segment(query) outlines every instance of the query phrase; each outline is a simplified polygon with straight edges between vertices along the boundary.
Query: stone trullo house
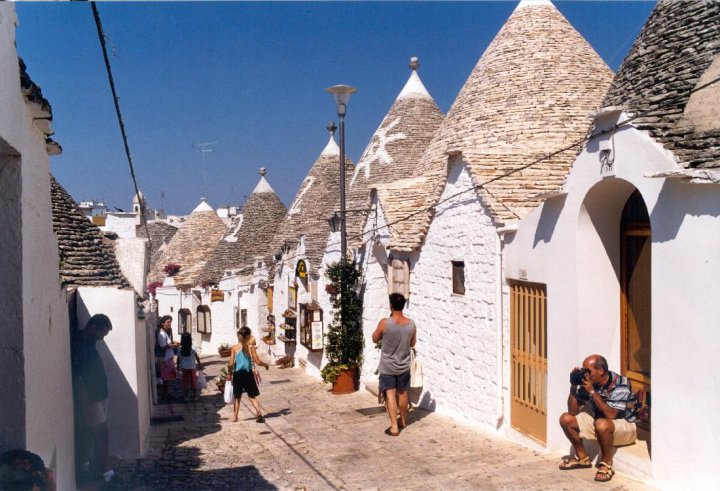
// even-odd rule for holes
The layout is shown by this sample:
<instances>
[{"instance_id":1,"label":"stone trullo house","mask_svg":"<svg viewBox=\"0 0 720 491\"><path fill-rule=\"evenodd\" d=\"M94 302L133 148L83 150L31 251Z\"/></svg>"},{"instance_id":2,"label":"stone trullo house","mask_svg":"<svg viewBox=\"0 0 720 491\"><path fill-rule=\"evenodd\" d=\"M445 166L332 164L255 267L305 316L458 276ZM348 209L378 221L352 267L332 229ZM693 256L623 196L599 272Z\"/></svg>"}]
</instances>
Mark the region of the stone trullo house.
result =
<instances>
[{"instance_id":1,"label":"stone trullo house","mask_svg":"<svg viewBox=\"0 0 720 491\"><path fill-rule=\"evenodd\" d=\"M3 266L3 279L0 283L0 311L4 314L0 329L0 371L3 377L3 393L0 397L0 452L15 449L26 449L39 455L56 474L58 489L75 489L73 416L70 362L70 336L66 295L59 282L57 242L53 234L50 192L49 156L60 152L60 147L51 138L52 109L40 89L28 76L23 62L18 59L15 45L17 20L13 3L1 2L0 7L0 170L0 225L3 231L0 240L0 262Z\"/></svg>"},{"instance_id":2,"label":"stone trullo house","mask_svg":"<svg viewBox=\"0 0 720 491\"><path fill-rule=\"evenodd\" d=\"M654 482L662 489L710 489L717 485L715 461L720 446L711 422L720 403L720 389L707 369L720 348L720 337L714 325L720 316L720 305L713 294L720 270L720 3L698 2L660 2L652 14L620 68L603 104L604 108L595 115L592 133L561 189L523 220L506 250L505 274L510 285L546 292L536 303L545 310L547 350L547 449L567 452L568 445L556 421L565 408L568 371L592 351L606 355L611 369L629 376L635 389L643 390L651 408L643 422L639 443L618 449L613 461L617 469Z\"/></svg>"},{"instance_id":3,"label":"stone trullo house","mask_svg":"<svg viewBox=\"0 0 720 491\"><path fill-rule=\"evenodd\" d=\"M144 315L138 315L140 297L127 280L116 257L117 242L124 240L111 241L103 237L101 231L87 219L72 198L55 179L51 177L53 226L58 242L61 285L67 290L70 319L70 333L75 334L93 314L102 313L109 317L114 327L104 340L99 350L108 374L108 424L111 454L129 458L145 456L149 447L150 419L154 379L152 350ZM143 253L135 261L144 270ZM143 277L137 284L143 285Z\"/></svg>"},{"instance_id":4,"label":"stone trullo house","mask_svg":"<svg viewBox=\"0 0 720 491\"><path fill-rule=\"evenodd\" d=\"M417 320L419 326L417 347L426 375L420 405L484 427L525 435L542 442L546 428L517 424L512 394L517 380L511 378L508 323L503 313L506 291L502 270L502 245L504 232L541 202L537 196L558 187L571 165L580 145L570 148L570 144L582 140L589 127L588 113L599 108L613 74L591 47L549 1L521 2L479 60L419 163L419 176L378 187L379 225L389 224L388 253L409 261L409 315ZM532 393L533 409L546 413L543 385L544 374L538 374L536 393ZM503 175L552 154L523 171ZM532 405L524 400L520 410ZM403 277L394 279L402 286Z\"/></svg>"},{"instance_id":5,"label":"stone trullo house","mask_svg":"<svg viewBox=\"0 0 720 491\"><path fill-rule=\"evenodd\" d=\"M323 362L323 349L312 350L303 344L303 336L312 321L321 322L324 330L332 319L329 305L319 304L319 291L324 290L327 280L324 276L324 266L329 262L339 260L340 241L328 252L328 242L331 232L327 220L339 207L339 148L334 139L334 126L327 145L310 168L285 216L278 224L278 230L268 248L270 256L267 260L271 265L269 269L268 309L272 316L270 320L276 327L275 344L270 347L272 353L277 356L292 355L311 374L318 375ZM348 186L354 167L346 157L346 186Z\"/></svg>"},{"instance_id":6,"label":"stone trullo house","mask_svg":"<svg viewBox=\"0 0 720 491\"><path fill-rule=\"evenodd\" d=\"M227 228L208 203L203 199L184 222L182 226L173 236L158 259L151 266L148 280L149 284L164 283L155 290L155 298L158 316L169 315L173 317L173 325L175 336L186 331L191 332L195 346L201 346L202 342L208 340L212 329L212 319L209 305L204 303L202 295L203 288L210 285L202 285L202 273L214 250ZM180 268L174 273L166 274L166 270L173 269Z\"/></svg>"},{"instance_id":7,"label":"stone trullo house","mask_svg":"<svg viewBox=\"0 0 720 491\"><path fill-rule=\"evenodd\" d=\"M374 230L376 213L370 211L378 205L375 190L379 185L390 183L415 175L418 162L441 123L444 116L418 76L417 69L419 65L417 58L412 58L410 66L412 73L373 135L353 172L347 195L347 225L348 249L357 251L356 257L364 270L363 301L363 322L366 336L363 369L361 376L362 382L372 385L377 379L375 372L379 359L379 351L372 342L370 336L380 319L388 315L388 278L393 273L392 256L387 249L386 229ZM329 256L333 247L337 255L337 245L340 239L337 232L331 236L326 254ZM320 292L321 303L331 304L323 288Z\"/></svg>"},{"instance_id":8,"label":"stone trullo house","mask_svg":"<svg viewBox=\"0 0 720 491\"><path fill-rule=\"evenodd\" d=\"M235 216L224 235L217 245L200 276L204 284L210 284L212 289L202 289L203 304L210 305L213 322L213 331L203 338L203 349L215 351L221 343L237 344L237 330L245 326L250 327L258 340L262 335L260 328L266 327L268 314L267 297L267 267L265 262L269 245L281 222L285 218L286 208L266 179L266 169L261 167L259 181L243 207L243 213Z\"/></svg>"}]
</instances>

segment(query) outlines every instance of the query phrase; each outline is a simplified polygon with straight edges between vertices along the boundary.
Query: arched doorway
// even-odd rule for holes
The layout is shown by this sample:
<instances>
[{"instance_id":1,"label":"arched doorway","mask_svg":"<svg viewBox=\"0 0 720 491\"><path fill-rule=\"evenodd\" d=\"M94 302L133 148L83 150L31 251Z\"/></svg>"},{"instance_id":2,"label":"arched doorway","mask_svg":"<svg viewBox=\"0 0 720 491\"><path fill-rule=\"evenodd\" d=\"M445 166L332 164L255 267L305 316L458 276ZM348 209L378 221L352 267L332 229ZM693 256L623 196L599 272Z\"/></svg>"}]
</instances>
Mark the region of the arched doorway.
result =
<instances>
[{"instance_id":1,"label":"arched doorway","mask_svg":"<svg viewBox=\"0 0 720 491\"><path fill-rule=\"evenodd\" d=\"M651 386L651 228L648 211L641 195L636 189L627 200L622 213L620 234L621 244L621 372L630 379L634 390L643 391L645 400L648 404ZM649 430L649 421L641 421L640 425Z\"/></svg>"}]
</instances>

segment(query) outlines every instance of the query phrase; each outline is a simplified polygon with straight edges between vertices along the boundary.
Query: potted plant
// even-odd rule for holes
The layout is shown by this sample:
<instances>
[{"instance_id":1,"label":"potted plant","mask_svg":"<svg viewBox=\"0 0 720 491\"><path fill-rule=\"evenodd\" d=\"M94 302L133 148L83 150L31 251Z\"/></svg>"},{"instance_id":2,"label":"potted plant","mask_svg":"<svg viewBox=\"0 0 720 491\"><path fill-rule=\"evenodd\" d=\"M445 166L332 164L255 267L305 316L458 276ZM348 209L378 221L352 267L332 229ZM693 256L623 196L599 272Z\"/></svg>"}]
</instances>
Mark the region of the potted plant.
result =
<instances>
[{"instance_id":1,"label":"potted plant","mask_svg":"<svg viewBox=\"0 0 720 491\"><path fill-rule=\"evenodd\" d=\"M221 357L228 357L230 356L231 348L229 344L227 343L222 343L218 348L218 352Z\"/></svg>"},{"instance_id":2,"label":"potted plant","mask_svg":"<svg viewBox=\"0 0 720 491\"><path fill-rule=\"evenodd\" d=\"M326 383L333 383L333 394L345 394L357 390L364 343L362 324L362 302L359 295L359 281L362 275L362 268L354 261L346 264L344 268L339 261L328 266L326 275L338 293L333 301L333 319L328 329L325 349L328 362L321 370L321 376ZM341 279L344 280L345 287L341 289ZM341 322L341 308L343 313Z\"/></svg>"},{"instance_id":3,"label":"potted plant","mask_svg":"<svg viewBox=\"0 0 720 491\"><path fill-rule=\"evenodd\" d=\"M294 365L294 357L289 355L287 355L277 359L275 362L276 366L277 366L282 369L287 368L292 368Z\"/></svg>"},{"instance_id":4,"label":"potted plant","mask_svg":"<svg viewBox=\"0 0 720 491\"><path fill-rule=\"evenodd\" d=\"M147 285L147 290L150 294L155 295L156 293L157 288L162 286L164 282L158 281L154 281Z\"/></svg>"},{"instance_id":5,"label":"potted plant","mask_svg":"<svg viewBox=\"0 0 720 491\"><path fill-rule=\"evenodd\" d=\"M227 367L223 367L220 371L216 381L216 385L218 390L221 394L224 393L225 386L228 373Z\"/></svg>"}]
</instances>

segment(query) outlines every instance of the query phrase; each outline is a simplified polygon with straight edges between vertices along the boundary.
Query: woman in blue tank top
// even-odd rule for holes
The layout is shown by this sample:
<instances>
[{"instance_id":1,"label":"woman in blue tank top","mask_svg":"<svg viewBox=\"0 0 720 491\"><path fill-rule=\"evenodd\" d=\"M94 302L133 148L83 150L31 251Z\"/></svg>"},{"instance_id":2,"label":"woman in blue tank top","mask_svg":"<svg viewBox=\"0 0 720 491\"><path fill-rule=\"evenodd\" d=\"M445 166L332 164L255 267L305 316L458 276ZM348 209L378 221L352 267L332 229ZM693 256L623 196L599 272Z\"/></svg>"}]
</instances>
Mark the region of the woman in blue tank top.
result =
<instances>
[{"instance_id":1,"label":"woman in blue tank top","mask_svg":"<svg viewBox=\"0 0 720 491\"><path fill-rule=\"evenodd\" d=\"M254 365L264 366L268 370L270 365L260 360L257 354L255 340L252 336L249 328L244 327L239 330L239 343L232 347L228 367L228 380L232 380L234 399L233 409L234 413L233 422L237 422L241 396L243 392L247 393L250 401L256 412L256 422L261 423L265 422L257 398L260 394L253 369Z\"/></svg>"}]
</instances>

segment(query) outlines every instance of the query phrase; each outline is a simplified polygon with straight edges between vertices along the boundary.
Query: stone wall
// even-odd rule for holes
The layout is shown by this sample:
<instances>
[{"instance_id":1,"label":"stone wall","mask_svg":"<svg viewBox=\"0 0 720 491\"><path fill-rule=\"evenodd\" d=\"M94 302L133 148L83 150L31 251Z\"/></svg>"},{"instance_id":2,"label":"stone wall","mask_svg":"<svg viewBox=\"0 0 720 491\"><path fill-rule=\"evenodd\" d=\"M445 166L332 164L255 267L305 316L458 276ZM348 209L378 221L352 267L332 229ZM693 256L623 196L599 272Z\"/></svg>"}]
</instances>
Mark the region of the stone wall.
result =
<instances>
[{"instance_id":1,"label":"stone wall","mask_svg":"<svg viewBox=\"0 0 720 491\"><path fill-rule=\"evenodd\" d=\"M410 299L407 314L417 322L418 336L416 348L423 365L425 385L421 399L421 405L462 420L496 428L498 419L497 353L496 270L496 230L488 213L475 193L471 191L439 205L418 260L412 266ZM450 170L447 182L441 200L471 187L472 183L464 162L456 161ZM452 260L465 262L465 295L453 294Z\"/></svg>"}]
</instances>

